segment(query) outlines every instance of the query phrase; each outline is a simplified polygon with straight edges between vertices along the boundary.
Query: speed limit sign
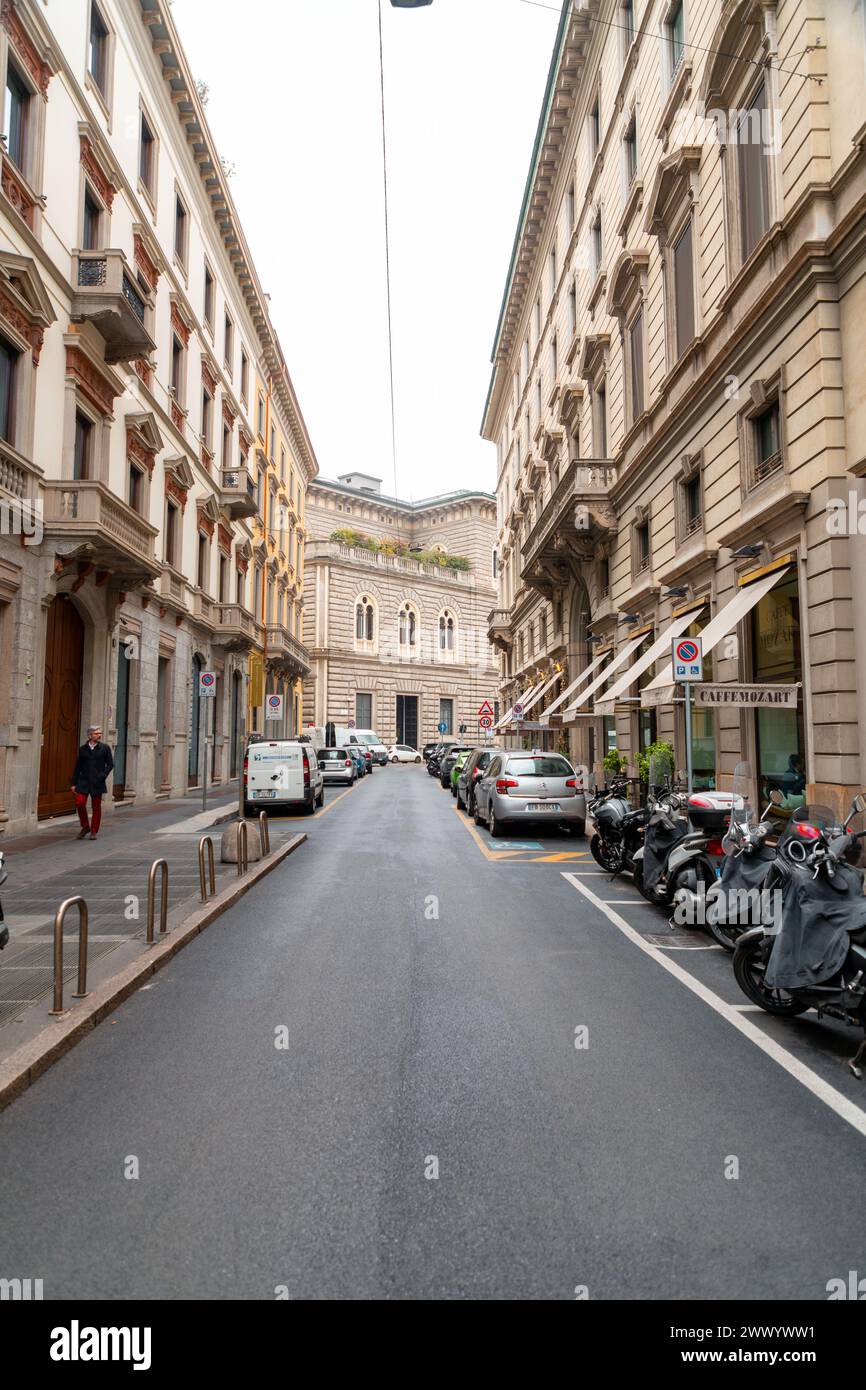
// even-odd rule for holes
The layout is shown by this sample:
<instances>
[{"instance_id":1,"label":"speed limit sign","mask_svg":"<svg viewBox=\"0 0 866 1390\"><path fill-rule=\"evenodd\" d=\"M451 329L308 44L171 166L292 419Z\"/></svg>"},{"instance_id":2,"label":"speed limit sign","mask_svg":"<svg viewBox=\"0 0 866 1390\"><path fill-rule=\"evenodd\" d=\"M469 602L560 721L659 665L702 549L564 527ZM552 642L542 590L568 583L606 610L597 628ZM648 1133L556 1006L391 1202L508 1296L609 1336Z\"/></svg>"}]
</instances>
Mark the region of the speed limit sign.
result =
<instances>
[{"instance_id":1,"label":"speed limit sign","mask_svg":"<svg viewBox=\"0 0 866 1390\"><path fill-rule=\"evenodd\" d=\"M481 728L486 730L492 728L493 718L489 715L482 715L479 722Z\"/></svg>"}]
</instances>

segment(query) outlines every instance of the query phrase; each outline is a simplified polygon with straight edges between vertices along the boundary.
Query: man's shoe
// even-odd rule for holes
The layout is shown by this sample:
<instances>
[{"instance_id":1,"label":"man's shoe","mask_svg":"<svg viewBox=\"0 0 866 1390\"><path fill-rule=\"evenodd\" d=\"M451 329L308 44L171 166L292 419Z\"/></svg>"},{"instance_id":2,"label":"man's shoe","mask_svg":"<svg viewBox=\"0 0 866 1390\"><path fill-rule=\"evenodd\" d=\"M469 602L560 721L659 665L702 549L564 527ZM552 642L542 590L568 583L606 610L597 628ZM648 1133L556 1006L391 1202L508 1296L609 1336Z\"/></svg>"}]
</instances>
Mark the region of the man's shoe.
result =
<instances>
[{"instance_id":1,"label":"man's shoe","mask_svg":"<svg viewBox=\"0 0 866 1390\"><path fill-rule=\"evenodd\" d=\"M89 827L80 830L76 838L80 840L88 836L89 832Z\"/></svg>"},{"instance_id":2,"label":"man's shoe","mask_svg":"<svg viewBox=\"0 0 866 1390\"><path fill-rule=\"evenodd\" d=\"M89 835L90 840L94 840L94 842L97 838L97 834L95 833L90 833L90 837Z\"/></svg>"}]
</instances>

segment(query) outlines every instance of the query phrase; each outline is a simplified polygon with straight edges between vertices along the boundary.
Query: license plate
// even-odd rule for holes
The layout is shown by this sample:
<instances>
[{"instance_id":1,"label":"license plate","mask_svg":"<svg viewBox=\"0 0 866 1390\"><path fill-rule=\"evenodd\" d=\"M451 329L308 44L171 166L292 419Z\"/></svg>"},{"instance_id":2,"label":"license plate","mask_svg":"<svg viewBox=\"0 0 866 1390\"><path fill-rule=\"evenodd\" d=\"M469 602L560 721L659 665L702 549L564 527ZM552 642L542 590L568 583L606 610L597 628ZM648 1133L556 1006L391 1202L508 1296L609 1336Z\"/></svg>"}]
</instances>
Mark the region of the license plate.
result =
<instances>
[{"instance_id":1,"label":"license plate","mask_svg":"<svg viewBox=\"0 0 866 1390\"><path fill-rule=\"evenodd\" d=\"M557 812L561 813L561 804L554 802L541 802L539 803L527 803L526 810L533 813L548 812Z\"/></svg>"},{"instance_id":2,"label":"license plate","mask_svg":"<svg viewBox=\"0 0 866 1390\"><path fill-rule=\"evenodd\" d=\"M276 789L268 789L260 790L254 789L252 794L255 799L276 799Z\"/></svg>"}]
</instances>

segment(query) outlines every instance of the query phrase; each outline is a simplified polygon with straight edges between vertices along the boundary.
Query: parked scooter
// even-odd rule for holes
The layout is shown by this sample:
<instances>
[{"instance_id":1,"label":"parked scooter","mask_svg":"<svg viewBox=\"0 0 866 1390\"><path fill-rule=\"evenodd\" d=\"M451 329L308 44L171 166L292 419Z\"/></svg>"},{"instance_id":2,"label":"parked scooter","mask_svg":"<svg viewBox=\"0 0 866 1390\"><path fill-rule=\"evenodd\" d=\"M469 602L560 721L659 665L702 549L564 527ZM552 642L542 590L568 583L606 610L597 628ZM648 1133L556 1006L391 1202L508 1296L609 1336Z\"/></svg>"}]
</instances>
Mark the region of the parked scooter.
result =
<instances>
[{"instance_id":1,"label":"parked scooter","mask_svg":"<svg viewBox=\"0 0 866 1390\"><path fill-rule=\"evenodd\" d=\"M766 888L781 890L780 918L771 927L759 926L741 935L734 954L733 967L738 984L748 998L769 1013L792 1018L810 1009L866 1030L866 897L863 893L863 874L854 866L860 859L866 812L866 795L857 796L843 825L828 808L810 804L797 809L780 839L777 854L766 875ZM866 1051L866 1037L848 1066L859 1080Z\"/></svg>"},{"instance_id":2,"label":"parked scooter","mask_svg":"<svg viewBox=\"0 0 866 1390\"><path fill-rule=\"evenodd\" d=\"M633 879L640 892L652 902L658 902L655 892L671 852L687 832L687 825L681 813L682 798L672 787L673 769L669 756L662 754L652 754L649 763L647 814L643 846L633 854Z\"/></svg>"},{"instance_id":3,"label":"parked scooter","mask_svg":"<svg viewBox=\"0 0 866 1390\"><path fill-rule=\"evenodd\" d=\"M9 931L8 927L5 923L2 906L0 902L0 951L6 946L9 940ZM5 865L5 856L3 851L0 851L0 888L6 882L8 875Z\"/></svg>"},{"instance_id":4,"label":"parked scooter","mask_svg":"<svg viewBox=\"0 0 866 1390\"><path fill-rule=\"evenodd\" d=\"M624 778L616 778L610 788L604 786L589 803L588 810L596 829L590 841L590 852L601 867L613 874L624 871L633 872L635 853L642 847L644 830L649 814L647 808L633 808L627 798L628 783Z\"/></svg>"},{"instance_id":5,"label":"parked scooter","mask_svg":"<svg viewBox=\"0 0 866 1390\"><path fill-rule=\"evenodd\" d=\"M784 799L778 790L771 792L768 804L760 820L756 817L752 798L755 784L750 763L742 761L735 769L732 788L733 796L729 827L722 840L724 854L718 879L707 889L699 883L694 892L691 887L680 888L675 896L674 923L691 926L707 926L716 941L732 953L743 931L758 925L771 925L771 896L763 886L769 867L776 857L776 846L766 843L777 830L772 818L774 812Z\"/></svg>"}]
</instances>

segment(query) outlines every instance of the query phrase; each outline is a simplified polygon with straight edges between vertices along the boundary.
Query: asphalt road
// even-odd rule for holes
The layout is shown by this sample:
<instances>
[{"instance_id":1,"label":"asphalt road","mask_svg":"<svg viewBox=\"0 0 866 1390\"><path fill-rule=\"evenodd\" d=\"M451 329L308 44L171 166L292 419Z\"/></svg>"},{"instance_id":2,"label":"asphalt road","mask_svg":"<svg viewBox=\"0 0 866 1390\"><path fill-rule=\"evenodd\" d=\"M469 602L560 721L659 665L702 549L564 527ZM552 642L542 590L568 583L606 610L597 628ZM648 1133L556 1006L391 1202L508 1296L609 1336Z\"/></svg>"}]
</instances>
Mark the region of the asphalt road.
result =
<instances>
[{"instance_id":1,"label":"asphalt road","mask_svg":"<svg viewBox=\"0 0 866 1390\"><path fill-rule=\"evenodd\" d=\"M860 1199L866 1138L832 1108L611 922L564 874L570 872L646 934L666 925L622 883L611 885L569 840L492 843L473 831L422 768L389 766L344 794L330 791L325 812L303 822L310 841L0 1116L0 1276L43 1278L46 1298L272 1298L283 1286L291 1298L571 1298L584 1285L591 1298L826 1298L827 1280L866 1270L866 1219ZM800 1062L820 1055L833 1085L862 1106L858 1083L845 1075L834 1039L807 1029L789 1035ZM725 991L731 967L722 953L681 950L678 959L702 974L702 988ZM575 1029L587 1029L588 1047L575 1047Z\"/></svg>"}]
</instances>

